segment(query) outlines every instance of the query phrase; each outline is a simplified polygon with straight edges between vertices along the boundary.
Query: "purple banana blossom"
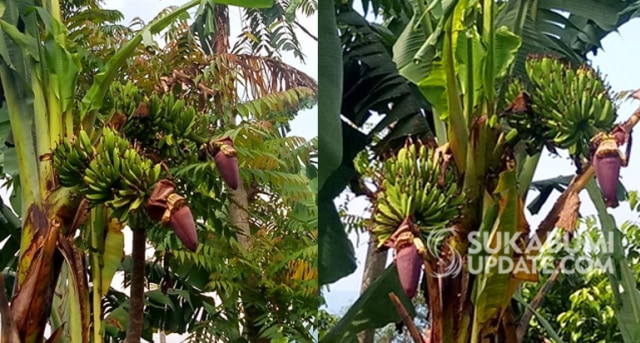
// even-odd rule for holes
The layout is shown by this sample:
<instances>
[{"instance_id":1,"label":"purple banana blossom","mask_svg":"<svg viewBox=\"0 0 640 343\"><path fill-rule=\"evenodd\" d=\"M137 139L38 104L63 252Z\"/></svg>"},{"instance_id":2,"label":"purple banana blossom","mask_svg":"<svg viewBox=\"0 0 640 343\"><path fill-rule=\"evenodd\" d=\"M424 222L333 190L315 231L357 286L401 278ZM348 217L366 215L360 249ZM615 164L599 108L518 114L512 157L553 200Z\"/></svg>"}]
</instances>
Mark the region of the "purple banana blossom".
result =
<instances>
[{"instance_id":1,"label":"purple banana blossom","mask_svg":"<svg viewBox=\"0 0 640 343\"><path fill-rule=\"evenodd\" d=\"M404 291L409 298L412 298L416 295L421 273L422 265L423 262L414 244L410 244L406 245L396 251L396 256L395 261L397 268L401 285L402 285Z\"/></svg>"},{"instance_id":2,"label":"purple banana blossom","mask_svg":"<svg viewBox=\"0 0 640 343\"><path fill-rule=\"evenodd\" d=\"M224 180L231 189L236 190L239 185L239 175L238 162L233 142L230 137L223 137L215 142L218 149L214 156L216 166Z\"/></svg>"},{"instance_id":3,"label":"purple banana blossom","mask_svg":"<svg viewBox=\"0 0 640 343\"><path fill-rule=\"evenodd\" d=\"M146 208L149 215L152 220L160 222L162 225L171 227L176 235L189 250L194 251L196 250L198 243L197 231L192 214L183 197L175 193L175 184L171 181L167 179L163 179L158 182L151 195Z\"/></svg>"},{"instance_id":4,"label":"purple banana blossom","mask_svg":"<svg viewBox=\"0 0 640 343\"><path fill-rule=\"evenodd\" d=\"M410 299L416 295L421 273L423 261L414 243L414 238L419 236L419 231L413 223L412 217L408 216L398 227L388 240L384 244L385 248L394 248L396 253L394 262L396 265L400 282L405 293Z\"/></svg>"},{"instance_id":5,"label":"purple banana blossom","mask_svg":"<svg viewBox=\"0 0 640 343\"><path fill-rule=\"evenodd\" d=\"M593 164L595 171L597 181L605 199L605 202L608 207L614 208L618 206L617 195L617 186L622 162L622 158L618 149L617 141L617 137L613 136L609 136L604 138L600 143L593 157Z\"/></svg>"},{"instance_id":6,"label":"purple banana blossom","mask_svg":"<svg viewBox=\"0 0 640 343\"><path fill-rule=\"evenodd\" d=\"M186 247L191 251L195 251L198 245L198 238L194 220L191 212L188 206L183 205L176 210L171 214L169 222L174 232Z\"/></svg>"}]
</instances>

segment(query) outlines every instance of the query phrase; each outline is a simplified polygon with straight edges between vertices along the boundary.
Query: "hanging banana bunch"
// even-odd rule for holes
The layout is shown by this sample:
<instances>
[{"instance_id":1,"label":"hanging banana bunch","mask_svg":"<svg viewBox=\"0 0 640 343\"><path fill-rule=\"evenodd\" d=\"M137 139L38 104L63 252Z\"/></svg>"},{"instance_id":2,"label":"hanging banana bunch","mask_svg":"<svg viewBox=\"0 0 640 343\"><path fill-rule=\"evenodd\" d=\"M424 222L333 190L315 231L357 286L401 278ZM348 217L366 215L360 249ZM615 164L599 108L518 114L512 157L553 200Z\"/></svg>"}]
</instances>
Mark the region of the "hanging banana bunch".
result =
<instances>
[{"instance_id":1,"label":"hanging banana bunch","mask_svg":"<svg viewBox=\"0 0 640 343\"><path fill-rule=\"evenodd\" d=\"M161 180L162 169L160 161L180 161L188 156L188 151L195 151L200 144L198 157L202 160L212 157L223 179L230 188L237 189L240 183L237 157L231 138L208 139L207 125L197 121L208 120L206 116L197 116L197 110L182 99L176 99L172 91L160 96L154 93L151 97L142 96L137 87L130 82L124 85L114 84L111 89L111 96L106 103L104 110L112 113L111 120L99 131L96 146L85 130L81 130L77 137L63 139L52 153L54 166L60 185L66 187L77 187L78 193L85 197L92 206L103 204L112 210L112 216L124 223L144 206L151 218L165 226L170 226L188 249L195 250L197 246L197 234L194 220L184 198L175 193L175 184L167 179ZM127 134L136 139L135 149L126 138ZM195 127L203 128L204 132L194 132Z\"/></svg>"},{"instance_id":2,"label":"hanging banana bunch","mask_svg":"<svg viewBox=\"0 0 640 343\"><path fill-rule=\"evenodd\" d=\"M95 153L92 142L85 131L81 130L77 138L65 138L57 147L53 152L53 164L55 169L58 173L58 180L61 185L65 187L74 187L80 185L83 180L83 171L89 167L90 162L94 159Z\"/></svg>"},{"instance_id":3,"label":"hanging banana bunch","mask_svg":"<svg viewBox=\"0 0 640 343\"><path fill-rule=\"evenodd\" d=\"M184 151L193 151L197 148L200 161L208 160L207 155L213 158L222 178L231 189L237 189L240 181L238 167L237 154L231 138L226 136L216 139L203 138L209 135L206 129L202 132L194 132L195 128L208 128L209 124L198 121L207 120L207 116L198 116L195 108L186 103L185 99L176 99L173 93L169 92L161 96L154 94L149 97L142 97L136 86L129 82L125 85L114 84L110 90L114 98L110 106L119 125L111 125L122 132L125 137L129 136L134 137L145 146L147 151L156 151L165 158L180 159L184 158ZM114 114L124 114L123 118Z\"/></svg>"},{"instance_id":4,"label":"hanging banana bunch","mask_svg":"<svg viewBox=\"0 0 640 343\"><path fill-rule=\"evenodd\" d=\"M433 230L442 228L459 215L459 208L464 199L458 187L454 167L445 163L445 157L435 149L428 149L425 145L408 140L403 148L399 150L397 156L386 160L384 166L384 179L375 200L374 211L374 227L372 231L378 239L380 247L390 237L407 217L412 216L415 224L420 228L420 233L427 234Z\"/></svg>"},{"instance_id":5,"label":"hanging banana bunch","mask_svg":"<svg viewBox=\"0 0 640 343\"><path fill-rule=\"evenodd\" d=\"M630 134L625 132L623 127L617 125L612 134L600 132L592 138L591 143L593 151L592 160L598 184L602 192L607 207L614 208L618 206L617 193L617 186L621 167L628 165L631 149L632 140ZM626 151L626 156L619 150L619 146L626 144L627 144Z\"/></svg>"},{"instance_id":6,"label":"hanging banana bunch","mask_svg":"<svg viewBox=\"0 0 640 343\"><path fill-rule=\"evenodd\" d=\"M507 120L510 127L515 128L522 139L533 139L537 144L551 142L558 148L566 149L573 158L579 161L590 156L590 140L600 131L610 131L616 118L615 108L610 95L610 88L601 78L598 72L586 64L575 68L550 56L532 56L524 63L529 82L528 90L518 80L509 87L507 94L510 98L515 100L520 92L525 91L530 102L531 110L518 113L508 113Z\"/></svg>"},{"instance_id":7,"label":"hanging banana bunch","mask_svg":"<svg viewBox=\"0 0 640 343\"><path fill-rule=\"evenodd\" d=\"M379 247L385 246L396 249L396 262L401 282L408 296L415 295L423 258L426 258L421 238L436 230L441 229L459 216L459 210L465 198L458 188L454 169L439 150L429 149L423 144L407 140L405 146L399 150L396 156L385 161L383 174L384 178L375 200L373 217L375 222L371 232L378 238Z\"/></svg>"},{"instance_id":8,"label":"hanging banana bunch","mask_svg":"<svg viewBox=\"0 0 640 343\"><path fill-rule=\"evenodd\" d=\"M53 150L53 163L62 187L77 187L79 193L88 199L91 205L103 204L112 210L112 216L124 223L146 203L151 218L165 225L171 226L186 247L195 252L197 245L197 236L193 219L184 199L173 192L173 183L168 180L160 180L162 169L160 164L153 164L149 159L142 156L137 149L131 148L128 141L109 128L105 127L95 149L87 133L83 129L75 139L65 139ZM162 211L159 216L152 210L161 207Z\"/></svg>"}]
</instances>

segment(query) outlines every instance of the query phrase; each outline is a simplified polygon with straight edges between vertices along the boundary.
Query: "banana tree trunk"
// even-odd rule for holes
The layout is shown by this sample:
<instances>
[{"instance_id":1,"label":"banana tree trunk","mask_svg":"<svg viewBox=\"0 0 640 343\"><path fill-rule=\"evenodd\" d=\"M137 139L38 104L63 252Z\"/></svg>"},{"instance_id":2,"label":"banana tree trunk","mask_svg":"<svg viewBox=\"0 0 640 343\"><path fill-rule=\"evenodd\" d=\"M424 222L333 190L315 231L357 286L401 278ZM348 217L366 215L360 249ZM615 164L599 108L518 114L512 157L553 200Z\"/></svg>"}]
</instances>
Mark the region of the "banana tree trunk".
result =
<instances>
[{"instance_id":1,"label":"banana tree trunk","mask_svg":"<svg viewBox=\"0 0 640 343\"><path fill-rule=\"evenodd\" d=\"M21 254L19 276L23 281L19 283L11 304L11 313L22 342L42 342L44 337L44 331L51 312L54 292L63 261L63 257L56 247L62 236L69 234L74 215L68 211L77 207L78 203L70 203L64 198L68 196L68 191L60 188L44 201L42 208L33 203L27 210L23 227L34 232L34 238L30 241L26 250Z\"/></svg>"},{"instance_id":2,"label":"banana tree trunk","mask_svg":"<svg viewBox=\"0 0 640 343\"><path fill-rule=\"evenodd\" d=\"M129 315L130 319L126 339L127 343L139 343L140 341L144 324L144 288L145 266L145 246L146 234L143 228L137 227L133 229L132 259L133 261L132 271L130 293L130 304Z\"/></svg>"}]
</instances>

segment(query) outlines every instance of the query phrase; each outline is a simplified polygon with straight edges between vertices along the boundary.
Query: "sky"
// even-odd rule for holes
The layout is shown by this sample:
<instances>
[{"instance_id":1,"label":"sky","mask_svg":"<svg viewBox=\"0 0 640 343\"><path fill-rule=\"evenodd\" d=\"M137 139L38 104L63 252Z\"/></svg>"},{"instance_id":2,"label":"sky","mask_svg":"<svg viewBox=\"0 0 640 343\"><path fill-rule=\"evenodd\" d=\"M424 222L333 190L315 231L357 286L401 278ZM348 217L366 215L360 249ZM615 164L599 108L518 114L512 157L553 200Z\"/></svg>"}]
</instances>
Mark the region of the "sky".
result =
<instances>
[{"instance_id":1,"label":"sky","mask_svg":"<svg viewBox=\"0 0 640 343\"><path fill-rule=\"evenodd\" d=\"M640 68L637 64L637 60L640 55L640 45L637 38L640 34L640 19L634 19L622 26L619 31L610 34L602 41L602 49L598 51L596 56L589 55L593 66L599 69L614 91L633 90L640 88ZM325 295L328 311L335 314L340 314L359 296L360 286L367 249L368 239L367 235L350 235L355 247L358 267L354 273L329 286L329 291ZM554 157L545 152L542 157L533 180L541 180L561 175L573 175L575 169L569 160L564 157ZM621 170L621 179L627 190L640 190L640 156L632 153L629 166ZM628 220L638 221L638 215L630 210L628 203L622 202L619 207L610 211L618 225ZM618 108L618 122L625 121L640 105L640 101L630 100L621 104ZM597 213L586 192L581 192L581 214L588 215ZM364 215L365 201L355 200L349 204L349 211L354 214ZM544 214L549 211L559 194L555 191L540 212ZM527 219L532 229L537 228L542 216L532 216L527 213ZM532 191L528 196L529 201L538 194ZM640 142L639 134L633 134L636 142ZM388 255L387 261L391 262L392 256Z\"/></svg>"},{"instance_id":2,"label":"sky","mask_svg":"<svg viewBox=\"0 0 640 343\"><path fill-rule=\"evenodd\" d=\"M120 10L124 15L123 25L129 24L133 18L139 17L146 23L153 19L163 9L170 6L178 6L188 2L184 0L140 0L136 1L116 0L106 0L104 8ZM305 57L305 63L302 63L291 54L283 55L282 59L286 63L302 71L317 80L318 53L317 42L297 28L296 33ZM289 135L300 136L309 139L316 137L318 133L317 118L317 106L311 109L299 112L298 116L291 123L292 130ZM230 40L232 46L239 30L242 17L241 10L236 7L230 7L229 12L232 29ZM304 26L314 37L318 37L317 14L310 17L298 16L298 22ZM125 228L125 250L128 254L131 250L131 233ZM167 343L174 343L181 342L185 336L172 334L167 336ZM114 278L113 285L123 282L121 276ZM154 341L160 341L157 333L154 337ZM152 251L147 251L147 256L152 256ZM195 9L189 12L194 14Z\"/></svg>"}]
</instances>

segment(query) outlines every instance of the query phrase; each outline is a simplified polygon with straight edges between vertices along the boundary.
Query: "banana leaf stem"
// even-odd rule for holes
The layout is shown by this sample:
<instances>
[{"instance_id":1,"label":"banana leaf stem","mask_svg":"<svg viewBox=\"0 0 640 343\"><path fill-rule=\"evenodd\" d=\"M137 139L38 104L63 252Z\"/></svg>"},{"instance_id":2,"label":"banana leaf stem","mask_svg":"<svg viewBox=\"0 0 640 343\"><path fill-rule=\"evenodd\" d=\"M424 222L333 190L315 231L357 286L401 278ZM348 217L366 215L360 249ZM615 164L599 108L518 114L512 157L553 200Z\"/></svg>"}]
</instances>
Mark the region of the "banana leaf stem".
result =
<instances>
[{"instance_id":1,"label":"banana leaf stem","mask_svg":"<svg viewBox=\"0 0 640 343\"><path fill-rule=\"evenodd\" d=\"M622 307L631 306L634 318L636 322L640 320L640 298L635 290L636 286L635 280L628 280L621 274L632 274L629 264L624 255L624 248L622 242L622 238L618 230L614 219L608 212L599 189L596 184L595 180L591 180L586 187L590 197L598 213L601 229L605 240L613 240L612 242L608 241L606 246L613 246L613 252L609 251L599 252L600 258L604 260L611 258L614 260L616 273L607 273L611 284L613 293L617 304ZM619 289L619 284L621 282L627 296L631 300L630 303L623 301Z\"/></svg>"}]
</instances>

